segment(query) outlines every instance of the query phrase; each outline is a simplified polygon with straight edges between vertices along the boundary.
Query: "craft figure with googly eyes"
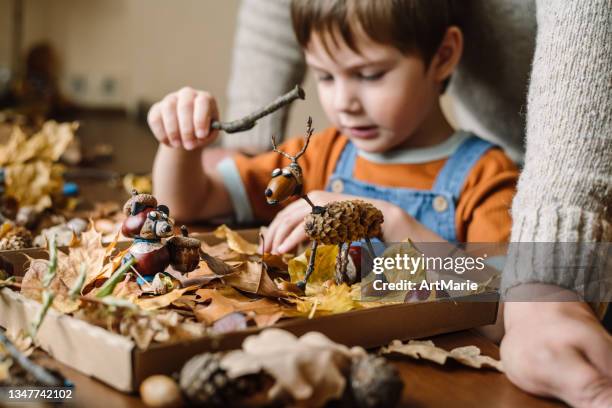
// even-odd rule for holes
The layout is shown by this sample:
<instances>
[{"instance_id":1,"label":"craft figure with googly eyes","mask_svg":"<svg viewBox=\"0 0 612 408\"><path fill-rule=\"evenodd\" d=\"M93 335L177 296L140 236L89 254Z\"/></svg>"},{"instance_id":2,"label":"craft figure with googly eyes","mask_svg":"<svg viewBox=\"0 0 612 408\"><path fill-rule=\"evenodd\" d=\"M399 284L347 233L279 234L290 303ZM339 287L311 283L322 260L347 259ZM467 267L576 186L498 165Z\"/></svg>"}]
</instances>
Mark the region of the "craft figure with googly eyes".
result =
<instances>
[{"instance_id":1,"label":"craft figure with googly eyes","mask_svg":"<svg viewBox=\"0 0 612 408\"><path fill-rule=\"evenodd\" d=\"M126 218L122 225L122 234L127 237L133 238L134 242L129 249L129 254L134 257L136 261L134 268L141 278L147 281L151 280L156 274L165 272L166 268L171 265L173 269L183 272L189 272L197 268L200 258L200 243L198 239L188 237L184 225L181 229L183 236L174 236L174 221L169 215L169 210L167 206L158 204L156 198L149 194L139 194L136 190L132 190L132 197L124 204L124 211Z\"/></svg>"},{"instance_id":2,"label":"craft figure with googly eyes","mask_svg":"<svg viewBox=\"0 0 612 408\"><path fill-rule=\"evenodd\" d=\"M308 117L304 146L297 154L293 156L278 149L273 135L271 139L274 151L289 159L291 164L281 169L277 168L272 172L270 180L264 192L268 204L273 205L280 203L292 197L303 198L312 208L311 213L305 217L305 232L312 242L311 247L311 253L304 279L296 284L300 289L304 290L310 276L314 270L317 246L321 244L330 245L338 245L338 256L336 260L336 283L343 283L352 284L360 280L360 275L349 276L347 269L350 246L351 242L364 240L371 256L374 256L374 250L370 239L382 237L382 230L381 226L384 220L382 212L371 204L362 200L348 200L331 202L323 206L314 205L304 192L302 170L297 161L303 155L307 148L313 132L312 123L312 118Z\"/></svg>"}]
</instances>

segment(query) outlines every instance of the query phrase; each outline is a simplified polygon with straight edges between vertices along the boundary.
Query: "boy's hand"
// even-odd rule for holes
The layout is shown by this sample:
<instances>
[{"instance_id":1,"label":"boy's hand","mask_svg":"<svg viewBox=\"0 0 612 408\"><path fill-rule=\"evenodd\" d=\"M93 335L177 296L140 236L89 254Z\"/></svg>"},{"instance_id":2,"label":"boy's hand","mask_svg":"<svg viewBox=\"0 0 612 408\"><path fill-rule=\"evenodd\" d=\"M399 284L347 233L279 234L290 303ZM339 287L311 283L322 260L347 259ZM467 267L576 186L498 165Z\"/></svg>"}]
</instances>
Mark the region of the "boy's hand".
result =
<instances>
[{"instance_id":1,"label":"boy's hand","mask_svg":"<svg viewBox=\"0 0 612 408\"><path fill-rule=\"evenodd\" d=\"M171 93L152 106L148 114L148 123L157 140L161 143L177 148L192 150L212 143L217 138L218 130L210 130L211 122L219 117L216 100L207 92L185 87L178 91Z\"/></svg>"},{"instance_id":2,"label":"boy's hand","mask_svg":"<svg viewBox=\"0 0 612 408\"><path fill-rule=\"evenodd\" d=\"M313 191L308 193L308 196L315 205L323 206L333 201L352 200L357 199L369 202L378 208L383 213L385 220L382 226L384 240L390 242L400 241L408 237L416 241L427 242L441 241L441 238L418 222L414 218L397 206L386 201L370 199L362 197L341 194L324 191ZM264 237L265 245L264 252L283 253L291 251L299 244L308 239L304 229L304 219L312 210L309 204L301 198L289 205L278 213L267 230Z\"/></svg>"},{"instance_id":3,"label":"boy's hand","mask_svg":"<svg viewBox=\"0 0 612 408\"><path fill-rule=\"evenodd\" d=\"M543 396L550 396L560 398L571 406L582 407L612 407L612 337L604 329L587 304L575 301L563 302L506 302L504 311L506 333L501 345L501 355L507 376L517 386L528 392Z\"/></svg>"}]
</instances>

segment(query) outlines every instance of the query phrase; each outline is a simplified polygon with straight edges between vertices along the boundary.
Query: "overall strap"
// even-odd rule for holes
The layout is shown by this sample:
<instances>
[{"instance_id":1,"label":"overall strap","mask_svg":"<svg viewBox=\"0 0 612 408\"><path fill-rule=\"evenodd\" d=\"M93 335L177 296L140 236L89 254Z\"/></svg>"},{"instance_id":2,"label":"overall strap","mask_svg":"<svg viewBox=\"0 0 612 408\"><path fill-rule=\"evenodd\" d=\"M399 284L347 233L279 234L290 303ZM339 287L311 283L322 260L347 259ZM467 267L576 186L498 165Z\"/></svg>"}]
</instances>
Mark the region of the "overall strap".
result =
<instances>
[{"instance_id":1,"label":"overall strap","mask_svg":"<svg viewBox=\"0 0 612 408\"><path fill-rule=\"evenodd\" d=\"M464 141L448 159L443 167L437 176L432 189L433 192L446 192L452 194L455 199L459 197L466 179L475 164L482 156L486 152L495 145L476 136L472 135Z\"/></svg>"},{"instance_id":2,"label":"overall strap","mask_svg":"<svg viewBox=\"0 0 612 408\"><path fill-rule=\"evenodd\" d=\"M334 176L346 178L352 178L355 163L357 155L357 150L355 146L348 140L337 162L334 172Z\"/></svg>"}]
</instances>

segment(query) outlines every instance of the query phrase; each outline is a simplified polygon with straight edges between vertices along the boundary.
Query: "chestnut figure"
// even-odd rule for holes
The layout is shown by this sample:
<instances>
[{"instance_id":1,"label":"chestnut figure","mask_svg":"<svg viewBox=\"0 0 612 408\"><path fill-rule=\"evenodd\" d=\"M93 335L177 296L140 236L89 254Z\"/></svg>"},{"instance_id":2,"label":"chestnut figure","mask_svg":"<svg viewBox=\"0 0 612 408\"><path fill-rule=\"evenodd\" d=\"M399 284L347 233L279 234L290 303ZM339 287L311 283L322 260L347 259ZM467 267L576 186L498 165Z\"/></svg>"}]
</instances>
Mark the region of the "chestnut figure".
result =
<instances>
[{"instance_id":1,"label":"chestnut figure","mask_svg":"<svg viewBox=\"0 0 612 408\"><path fill-rule=\"evenodd\" d=\"M167 242L162 242L163 238L172 237L174 228L174 220L169 217L169 210L167 206L159 205L154 196L147 194L140 194L134 190L131 198L124 204L124 210L126 217L122 225L122 233L127 237L134 238L134 242L128 251L136 260L135 268L137 272L147 279L152 279L156 273L163 272L170 265L182 272L188 272L197 268L199 261L199 241L197 241L197 247L194 251L198 254L198 263L184 253L195 245L192 238L184 237L173 237L186 240L185 242L174 240ZM178 249L181 245L186 246L188 250Z\"/></svg>"}]
</instances>

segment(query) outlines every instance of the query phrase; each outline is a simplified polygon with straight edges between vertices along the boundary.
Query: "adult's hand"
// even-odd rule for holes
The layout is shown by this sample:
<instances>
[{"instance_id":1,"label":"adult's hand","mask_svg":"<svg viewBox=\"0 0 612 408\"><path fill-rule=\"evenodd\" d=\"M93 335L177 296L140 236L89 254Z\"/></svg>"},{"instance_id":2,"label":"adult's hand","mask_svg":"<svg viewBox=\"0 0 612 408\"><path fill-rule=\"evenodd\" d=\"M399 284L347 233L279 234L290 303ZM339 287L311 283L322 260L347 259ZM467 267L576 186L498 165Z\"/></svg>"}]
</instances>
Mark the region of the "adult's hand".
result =
<instances>
[{"instance_id":1,"label":"adult's hand","mask_svg":"<svg viewBox=\"0 0 612 408\"><path fill-rule=\"evenodd\" d=\"M612 407L612 336L605 330L588 305L578 301L572 292L561 290L566 298L575 300L547 302L506 302L504 311L505 327L506 333L501 345L501 355L506 373L511 382L526 391L541 396L556 397L575 407ZM561 293L559 288L555 288L557 294Z\"/></svg>"}]
</instances>

